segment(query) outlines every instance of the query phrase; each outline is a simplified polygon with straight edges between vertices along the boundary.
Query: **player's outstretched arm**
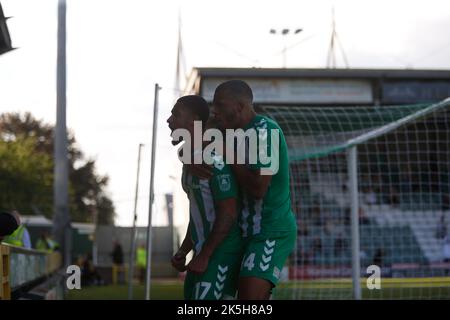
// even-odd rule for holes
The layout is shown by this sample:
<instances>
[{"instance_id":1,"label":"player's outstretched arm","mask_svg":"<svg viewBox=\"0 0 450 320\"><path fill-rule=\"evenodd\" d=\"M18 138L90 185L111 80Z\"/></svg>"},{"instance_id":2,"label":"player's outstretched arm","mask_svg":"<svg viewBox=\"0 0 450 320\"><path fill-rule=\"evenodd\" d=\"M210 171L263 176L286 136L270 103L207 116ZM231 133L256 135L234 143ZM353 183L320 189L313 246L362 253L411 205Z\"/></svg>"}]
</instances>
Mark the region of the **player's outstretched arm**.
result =
<instances>
[{"instance_id":1,"label":"player's outstretched arm","mask_svg":"<svg viewBox=\"0 0 450 320\"><path fill-rule=\"evenodd\" d=\"M237 218L237 203L236 198L227 198L229 199L221 200L216 202L216 217L212 229L199 254L191 260L187 267L191 272L198 273L202 273L206 271L210 258L216 249L223 241L227 236L230 230Z\"/></svg>"}]
</instances>

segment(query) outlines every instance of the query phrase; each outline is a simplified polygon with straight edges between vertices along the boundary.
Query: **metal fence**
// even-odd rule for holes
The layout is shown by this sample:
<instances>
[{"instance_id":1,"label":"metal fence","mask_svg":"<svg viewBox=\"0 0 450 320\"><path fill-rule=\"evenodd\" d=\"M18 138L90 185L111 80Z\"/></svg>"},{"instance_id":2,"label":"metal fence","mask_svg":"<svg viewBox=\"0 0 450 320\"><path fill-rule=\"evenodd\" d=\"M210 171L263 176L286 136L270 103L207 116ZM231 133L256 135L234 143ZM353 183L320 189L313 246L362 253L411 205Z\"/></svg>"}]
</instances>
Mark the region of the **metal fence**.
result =
<instances>
[{"instance_id":1,"label":"metal fence","mask_svg":"<svg viewBox=\"0 0 450 320\"><path fill-rule=\"evenodd\" d=\"M0 299L10 299L13 292L20 290L27 291L44 282L57 271L59 270L62 264L61 255L57 252L49 253L35 250L12 246L5 244L0 244L1 257L0 262L0 270L2 285L0 292Z\"/></svg>"}]
</instances>

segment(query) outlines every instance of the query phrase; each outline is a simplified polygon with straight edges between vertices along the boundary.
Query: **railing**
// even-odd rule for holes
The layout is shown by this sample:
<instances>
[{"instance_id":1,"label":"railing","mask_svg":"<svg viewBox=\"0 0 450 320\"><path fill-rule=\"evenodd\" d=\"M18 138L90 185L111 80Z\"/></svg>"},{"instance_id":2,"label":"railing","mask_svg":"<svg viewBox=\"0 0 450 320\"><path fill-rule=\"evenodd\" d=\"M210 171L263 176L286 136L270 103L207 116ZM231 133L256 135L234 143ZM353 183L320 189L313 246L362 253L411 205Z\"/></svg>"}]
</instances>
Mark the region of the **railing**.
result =
<instances>
[{"instance_id":1,"label":"railing","mask_svg":"<svg viewBox=\"0 0 450 320\"><path fill-rule=\"evenodd\" d=\"M10 248L7 246L0 245L0 285L1 283L0 292L0 300L7 299L9 300L11 295L10 284L9 280L10 268Z\"/></svg>"},{"instance_id":2,"label":"railing","mask_svg":"<svg viewBox=\"0 0 450 320\"><path fill-rule=\"evenodd\" d=\"M0 268L2 283L2 288L0 292L0 299L11 299L11 292L31 286L37 285L45 280L50 275L57 271L61 266L62 261L61 256L58 252L49 253L41 251L12 246L5 244L1 244L0 247L1 257L0 264Z\"/></svg>"}]
</instances>

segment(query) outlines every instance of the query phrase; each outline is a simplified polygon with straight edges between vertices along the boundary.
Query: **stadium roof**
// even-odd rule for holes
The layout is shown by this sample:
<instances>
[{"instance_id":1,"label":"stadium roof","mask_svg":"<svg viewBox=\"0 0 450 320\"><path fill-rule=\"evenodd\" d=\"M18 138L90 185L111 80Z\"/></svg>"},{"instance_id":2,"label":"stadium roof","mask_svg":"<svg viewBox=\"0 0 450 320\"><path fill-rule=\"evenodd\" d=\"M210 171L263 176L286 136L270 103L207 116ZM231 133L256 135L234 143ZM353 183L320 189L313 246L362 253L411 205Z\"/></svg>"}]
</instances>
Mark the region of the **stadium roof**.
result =
<instances>
[{"instance_id":1,"label":"stadium roof","mask_svg":"<svg viewBox=\"0 0 450 320\"><path fill-rule=\"evenodd\" d=\"M46 218L46 217L38 215L36 216L31 216L21 215L21 219L23 224L27 226L32 226L49 227L53 226L53 221ZM78 232L84 234L91 234L95 232L95 225L92 223L88 223L72 222L71 225L74 229L78 229Z\"/></svg>"},{"instance_id":2,"label":"stadium roof","mask_svg":"<svg viewBox=\"0 0 450 320\"><path fill-rule=\"evenodd\" d=\"M280 68L193 68L191 77L231 77L259 78L259 77L282 78L300 78L304 77L309 78L364 78L368 79L372 78L399 79L446 79L450 80L450 70L432 70L404 69L343 69L337 68L333 69L329 68L306 68L294 69L288 68L284 69Z\"/></svg>"},{"instance_id":3,"label":"stadium roof","mask_svg":"<svg viewBox=\"0 0 450 320\"><path fill-rule=\"evenodd\" d=\"M53 224L53 222L45 217L43 216L29 216L21 215L21 219L23 224L29 226L52 226Z\"/></svg>"}]
</instances>

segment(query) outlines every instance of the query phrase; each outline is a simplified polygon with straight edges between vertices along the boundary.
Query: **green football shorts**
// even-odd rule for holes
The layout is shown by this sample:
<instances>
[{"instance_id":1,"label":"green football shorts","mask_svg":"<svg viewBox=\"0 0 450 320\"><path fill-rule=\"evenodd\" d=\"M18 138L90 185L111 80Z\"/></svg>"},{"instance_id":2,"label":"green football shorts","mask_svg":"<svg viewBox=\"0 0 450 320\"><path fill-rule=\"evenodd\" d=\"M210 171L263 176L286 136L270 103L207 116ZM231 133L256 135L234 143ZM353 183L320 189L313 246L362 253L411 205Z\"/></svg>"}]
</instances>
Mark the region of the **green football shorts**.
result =
<instances>
[{"instance_id":1,"label":"green football shorts","mask_svg":"<svg viewBox=\"0 0 450 320\"><path fill-rule=\"evenodd\" d=\"M214 300L235 299L237 290L239 272L242 256L241 254L235 253L216 252L210 259L207 270L202 274L194 274L188 271L184 283L184 296L186 300Z\"/></svg>"},{"instance_id":2,"label":"green football shorts","mask_svg":"<svg viewBox=\"0 0 450 320\"><path fill-rule=\"evenodd\" d=\"M264 279L270 281L275 287L278 282L281 272L288 258L295 246L297 235L297 230L285 232L275 232L268 234L259 234L248 238L247 241L240 271L239 277L254 277Z\"/></svg>"}]
</instances>

